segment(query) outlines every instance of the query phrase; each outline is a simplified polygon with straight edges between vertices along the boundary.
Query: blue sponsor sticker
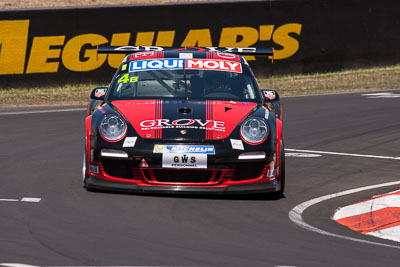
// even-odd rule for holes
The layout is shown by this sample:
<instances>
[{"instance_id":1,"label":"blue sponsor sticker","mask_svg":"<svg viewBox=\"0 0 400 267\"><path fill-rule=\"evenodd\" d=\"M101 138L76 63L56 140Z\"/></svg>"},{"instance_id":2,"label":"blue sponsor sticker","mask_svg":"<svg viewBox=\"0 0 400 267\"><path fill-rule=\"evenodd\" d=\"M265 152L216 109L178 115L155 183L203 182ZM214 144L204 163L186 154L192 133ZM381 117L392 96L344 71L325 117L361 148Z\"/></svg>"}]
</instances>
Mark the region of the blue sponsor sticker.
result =
<instances>
[{"instance_id":1,"label":"blue sponsor sticker","mask_svg":"<svg viewBox=\"0 0 400 267\"><path fill-rule=\"evenodd\" d=\"M215 150L214 146L192 145L155 145L154 148L153 152L156 153L188 153L211 154L215 154Z\"/></svg>"},{"instance_id":2,"label":"blue sponsor sticker","mask_svg":"<svg viewBox=\"0 0 400 267\"><path fill-rule=\"evenodd\" d=\"M129 65L129 72L144 71L149 70L153 70L174 69L182 69L184 65L185 59L153 59L149 60L143 60L131 61Z\"/></svg>"}]
</instances>

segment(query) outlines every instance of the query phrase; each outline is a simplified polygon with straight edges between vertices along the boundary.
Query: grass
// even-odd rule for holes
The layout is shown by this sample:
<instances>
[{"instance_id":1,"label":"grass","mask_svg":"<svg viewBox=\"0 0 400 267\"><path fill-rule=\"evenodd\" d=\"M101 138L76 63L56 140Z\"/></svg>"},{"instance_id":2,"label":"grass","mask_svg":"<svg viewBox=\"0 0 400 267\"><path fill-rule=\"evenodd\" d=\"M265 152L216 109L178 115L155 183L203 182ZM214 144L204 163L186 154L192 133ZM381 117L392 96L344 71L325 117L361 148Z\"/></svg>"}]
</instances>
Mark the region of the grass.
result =
<instances>
[{"instance_id":1,"label":"grass","mask_svg":"<svg viewBox=\"0 0 400 267\"><path fill-rule=\"evenodd\" d=\"M400 88L400 65L367 69L347 70L337 72L317 74L282 76L277 76L264 79L259 79L260 87L265 89L270 88L278 91L280 95L295 95L318 94L323 94L345 92L368 91L376 90L395 89Z\"/></svg>"},{"instance_id":2,"label":"grass","mask_svg":"<svg viewBox=\"0 0 400 267\"><path fill-rule=\"evenodd\" d=\"M81 84L67 85L49 88L45 87L41 88L36 87L32 88L4 89L0 89L0 106L19 106L42 105L86 105L89 100L89 96L92 89L99 86L105 86L107 85Z\"/></svg>"},{"instance_id":3,"label":"grass","mask_svg":"<svg viewBox=\"0 0 400 267\"><path fill-rule=\"evenodd\" d=\"M278 91L280 95L287 95L322 94L345 92L350 92L395 89L400 88L400 65L393 66L367 69L347 70L338 72L319 74L276 76L261 79L258 79L261 88L269 88ZM5 89L0 89L0 106L19 106L42 105L84 105L88 103L91 90L98 86L105 86L101 84L81 84L77 85L70 85L48 88Z\"/></svg>"}]
</instances>

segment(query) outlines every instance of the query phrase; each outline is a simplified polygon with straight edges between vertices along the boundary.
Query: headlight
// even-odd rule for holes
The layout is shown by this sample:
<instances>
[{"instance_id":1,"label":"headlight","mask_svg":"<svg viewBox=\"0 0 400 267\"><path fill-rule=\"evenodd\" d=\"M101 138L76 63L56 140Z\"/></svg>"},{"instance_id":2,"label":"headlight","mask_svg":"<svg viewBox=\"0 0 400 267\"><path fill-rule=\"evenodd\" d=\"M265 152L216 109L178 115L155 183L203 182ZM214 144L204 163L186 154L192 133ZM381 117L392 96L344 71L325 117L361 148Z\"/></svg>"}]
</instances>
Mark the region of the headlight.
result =
<instances>
[{"instance_id":1,"label":"headlight","mask_svg":"<svg viewBox=\"0 0 400 267\"><path fill-rule=\"evenodd\" d=\"M249 118L245 120L241 126L240 132L242 137L244 141L252 145L261 143L262 142L267 138L268 132L268 128L267 124L263 119L254 117L256 118Z\"/></svg>"},{"instance_id":2,"label":"headlight","mask_svg":"<svg viewBox=\"0 0 400 267\"><path fill-rule=\"evenodd\" d=\"M99 128L100 133L105 140L110 141L118 141L122 139L125 135L127 131L127 127L126 123L120 116L116 115L107 115L100 121Z\"/></svg>"}]
</instances>

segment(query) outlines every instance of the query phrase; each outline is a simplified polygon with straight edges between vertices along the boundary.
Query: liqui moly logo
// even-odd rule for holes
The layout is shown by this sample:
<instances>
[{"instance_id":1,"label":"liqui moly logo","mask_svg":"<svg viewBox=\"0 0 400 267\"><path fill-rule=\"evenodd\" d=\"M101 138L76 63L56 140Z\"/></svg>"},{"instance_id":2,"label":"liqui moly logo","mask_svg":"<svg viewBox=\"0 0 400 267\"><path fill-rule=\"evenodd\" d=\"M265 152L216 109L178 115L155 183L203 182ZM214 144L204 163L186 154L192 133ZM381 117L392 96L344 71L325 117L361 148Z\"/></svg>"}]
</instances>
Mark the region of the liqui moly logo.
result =
<instances>
[{"instance_id":1,"label":"liqui moly logo","mask_svg":"<svg viewBox=\"0 0 400 267\"><path fill-rule=\"evenodd\" d=\"M236 62L224 60L206 59L182 59L161 59L139 60L131 61L129 64L129 71L131 72L151 70L176 69L194 69L213 70L233 72L242 73L242 65L240 62Z\"/></svg>"},{"instance_id":2,"label":"liqui moly logo","mask_svg":"<svg viewBox=\"0 0 400 267\"><path fill-rule=\"evenodd\" d=\"M186 62L185 67L188 69L203 69L212 70L227 71L241 73L242 71L241 63L222 60L218 60L198 59L188 59Z\"/></svg>"}]
</instances>

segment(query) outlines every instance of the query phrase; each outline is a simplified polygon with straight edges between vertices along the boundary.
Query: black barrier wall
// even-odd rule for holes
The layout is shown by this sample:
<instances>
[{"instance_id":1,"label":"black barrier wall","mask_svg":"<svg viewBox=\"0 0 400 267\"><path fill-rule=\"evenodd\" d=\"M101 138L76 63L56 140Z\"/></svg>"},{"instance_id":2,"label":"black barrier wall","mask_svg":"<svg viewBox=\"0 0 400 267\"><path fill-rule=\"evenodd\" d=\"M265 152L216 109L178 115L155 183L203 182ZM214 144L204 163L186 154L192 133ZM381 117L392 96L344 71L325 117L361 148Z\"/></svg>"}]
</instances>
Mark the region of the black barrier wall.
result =
<instances>
[{"instance_id":1,"label":"black barrier wall","mask_svg":"<svg viewBox=\"0 0 400 267\"><path fill-rule=\"evenodd\" d=\"M124 45L194 46L273 46L276 50L274 63L264 57L247 57L257 76L276 74L322 72L361 67L396 64L400 62L400 18L399 13L400 2L396 0L317 0L299 1L282 0L278 1L235 2L137 6L89 7L0 11L0 88L20 86L39 86L48 84L81 83L85 82L104 83L109 81L122 59L124 55L97 55L95 46L99 44Z\"/></svg>"}]
</instances>

